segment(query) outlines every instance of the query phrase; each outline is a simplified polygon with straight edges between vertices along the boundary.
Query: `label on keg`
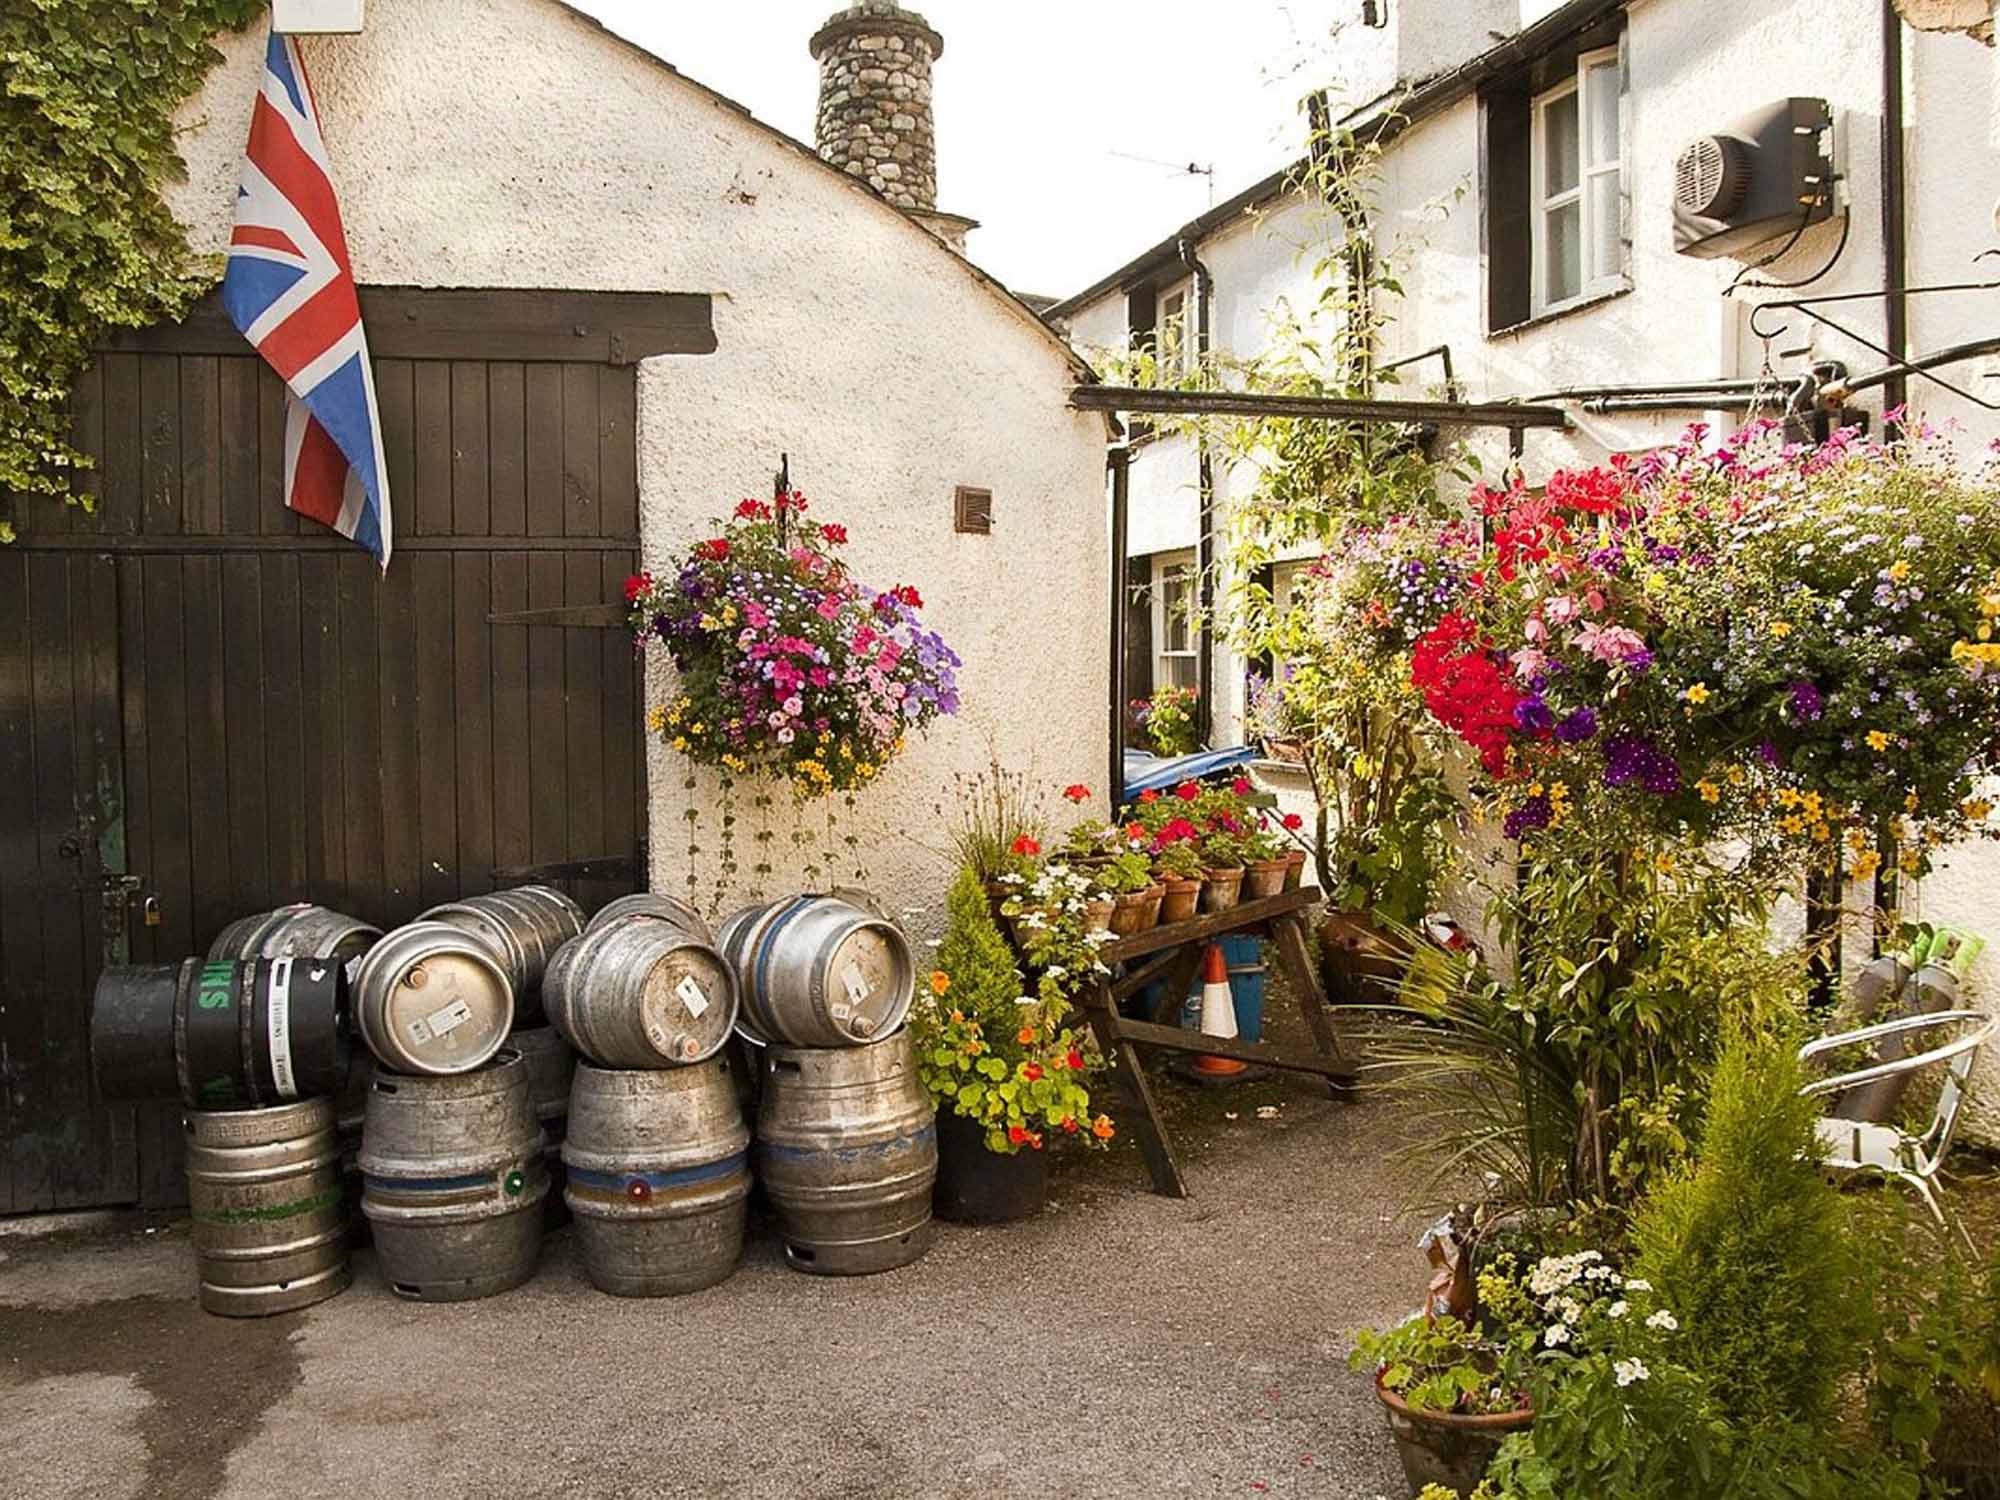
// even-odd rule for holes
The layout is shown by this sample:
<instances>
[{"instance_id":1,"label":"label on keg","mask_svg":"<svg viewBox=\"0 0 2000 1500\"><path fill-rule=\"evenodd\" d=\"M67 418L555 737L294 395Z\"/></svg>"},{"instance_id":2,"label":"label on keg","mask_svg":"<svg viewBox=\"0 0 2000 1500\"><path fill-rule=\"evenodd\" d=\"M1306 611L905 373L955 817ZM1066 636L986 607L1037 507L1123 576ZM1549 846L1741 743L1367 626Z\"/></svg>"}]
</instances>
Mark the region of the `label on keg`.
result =
<instances>
[{"instance_id":1,"label":"label on keg","mask_svg":"<svg viewBox=\"0 0 2000 1500\"><path fill-rule=\"evenodd\" d=\"M699 1019L711 1003L709 997L693 975L685 975L676 987L674 992L680 999L692 1018Z\"/></svg>"},{"instance_id":2,"label":"label on keg","mask_svg":"<svg viewBox=\"0 0 2000 1500\"><path fill-rule=\"evenodd\" d=\"M430 1038L442 1038L473 1017L471 1009L466 1000L460 999L432 1013L420 1023L425 1026Z\"/></svg>"},{"instance_id":3,"label":"label on keg","mask_svg":"<svg viewBox=\"0 0 2000 1500\"><path fill-rule=\"evenodd\" d=\"M843 972L841 978L851 1004L858 1007L864 1004L872 994L873 988L857 964L850 963Z\"/></svg>"},{"instance_id":4,"label":"label on keg","mask_svg":"<svg viewBox=\"0 0 2000 1500\"><path fill-rule=\"evenodd\" d=\"M299 1098L292 1055L290 1021L290 990L294 961L285 957L273 963L268 989L267 1031L274 1086L280 1099L289 1100Z\"/></svg>"}]
</instances>

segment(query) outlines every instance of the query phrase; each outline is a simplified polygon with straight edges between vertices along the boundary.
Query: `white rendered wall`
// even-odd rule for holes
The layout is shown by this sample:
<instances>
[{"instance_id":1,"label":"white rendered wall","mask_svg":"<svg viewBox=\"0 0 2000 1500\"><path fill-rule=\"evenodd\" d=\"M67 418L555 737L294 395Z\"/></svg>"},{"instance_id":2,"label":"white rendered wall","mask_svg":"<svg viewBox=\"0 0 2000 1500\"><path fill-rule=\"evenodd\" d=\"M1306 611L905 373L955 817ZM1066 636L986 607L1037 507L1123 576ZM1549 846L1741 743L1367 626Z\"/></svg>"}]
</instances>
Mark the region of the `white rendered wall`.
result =
<instances>
[{"instance_id":1,"label":"white rendered wall","mask_svg":"<svg viewBox=\"0 0 2000 1500\"><path fill-rule=\"evenodd\" d=\"M1744 293L1726 302L1720 294L1742 262L1688 258L1673 252L1670 210L1673 161L1685 142L1784 95L1826 97L1834 108L1854 222L1841 260L1812 293L1860 292L1884 285L1880 203L1881 36L1876 6L1824 6L1805 0L1729 8L1694 0L1639 0L1629 8L1628 221L1632 237L1630 292L1498 337L1487 337L1478 201L1479 106L1469 99L1406 132L1384 155L1376 232L1401 248L1398 267L1405 290L1380 356L1386 361L1446 342L1473 400L1531 395L1561 386L1757 375L1764 351L1747 333ZM1912 284L1996 278L2000 262L1971 260L1997 240L1992 213L2000 192L2000 112L1993 52L1963 37L1904 32L1909 275ZM1262 343L1261 311L1279 294L1311 295L1299 244L1324 238L1330 228L1294 201L1211 235L1199 248L1216 281L1216 343L1244 355ZM2000 1004L2000 848L1989 842L1956 847L1905 904L1913 916L1975 928L1994 940L1976 981L1985 1004ZM1525 466L1532 477L1669 440L1699 411L1655 416L1578 414L1569 433L1529 433ZM2000 331L2000 291L1911 299L1909 347L1916 354ZM1956 430L1968 455L2000 435L2000 419L1915 378L1908 395L1915 416ZM1781 350L1810 341L1811 358L1843 358L1857 374L1878 367L1880 357L1793 314L1770 356L1782 370L1799 366ZM1759 275L1788 281L1820 269L1840 236L1837 222L1811 228L1791 252ZM1972 1135L2000 1146L2000 1047L1981 1064L1983 1091L1972 1107ZM1242 663L1222 652L1216 665L1218 737L1240 730ZM2000 359L1940 372L1989 400L2000 400ZM1861 302L1829 310L1875 342L1883 342L1881 303ZM1475 445L1489 467L1505 462L1504 436L1486 432ZM1077 313L1076 327L1098 327L1110 302L1123 322L1120 294ZM1134 495L1157 488L1140 474L1168 456L1143 450L1135 462ZM1399 394L1416 395L1440 373L1434 361L1418 368ZM1880 426L1880 390L1865 399ZM1240 480L1223 477L1224 504Z\"/></svg>"},{"instance_id":2,"label":"white rendered wall","mask_svg":"<svg viewBox=\"0 0 2000 1500\"><path fill-rule=\"evenodd\" d=\"M923 591L927 620L965 656L963 718L940 725L862 798L859 822L872 883L898 906L940 905L946 868L935 807L955 772L976 770L993 750L1053 782L1101 785L1107 732L1106 559L1102 420L1066 408L1072 365L1039 324L914 223L731 107L551 0L373 0L362 36L302 40L325 126L356 272L362 283L712 292L718 352L646 361L639 378L641 525L645 559L661 565L745 494L766 493L780 451L819 510L851 527L856 574L879 587L905 580ZM226 58L181 116L189 179L171 197L199 249L224 245L251 104L266 50L261 28L219 41ZM655 743L650 766L654 883L677 890L685 877L684 765ZM994 491L994 535L954 536L951 498L958 483ZM705 807L703 845L715 848L713 809ZM747 870L750 822L738 841ZM775 844L788 852L788 813Z\"/></svg>"}]
</instances>

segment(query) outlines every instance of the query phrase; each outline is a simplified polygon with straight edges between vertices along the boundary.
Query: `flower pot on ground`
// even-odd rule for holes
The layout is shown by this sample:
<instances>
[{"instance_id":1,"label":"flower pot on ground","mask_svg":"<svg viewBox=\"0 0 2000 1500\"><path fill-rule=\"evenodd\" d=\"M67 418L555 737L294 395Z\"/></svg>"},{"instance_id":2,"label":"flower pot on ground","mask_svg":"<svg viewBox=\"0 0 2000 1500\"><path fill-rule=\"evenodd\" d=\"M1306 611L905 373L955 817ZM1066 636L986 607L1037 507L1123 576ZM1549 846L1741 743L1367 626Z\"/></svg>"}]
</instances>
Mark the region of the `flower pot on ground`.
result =
<instances>
[{"instance_id":1,"label":"flower pot on ground","mask_svg":"<svg viewBox=\"0 0 2000 1500\"><path fill-rule=\"evenodd\" d=\"M1413 1497L1428 1485L1437 1484L1462 1496L1472 1494L1507 1436L1533 1425L1533 1409L1474 1415L1413 1409L1397 1394L1384 1388L1378 1377L1374 1389L1387 1414L1389 1429Z\"/></svg>"},{"instance_id":2,"label":"flower pot on ground","mask_svg":"<svg viewBox=\"0 0 2000 1500\"><path fill-rule=\"evenodd\" d=\"M985 1126L949 1111L940 1114L937 1123L939 1163L933 1201L936 1215L950 1221L973 1224L999 1224L1031 1217L1046 1204L1049 1178L1047 1150L1026 1147L1007 1154L988 1149Z\"/></svg>"},{"instance_id":3,"label":"flower pot on ground","mask_svg":"<svg viewBox=\"0 0 2000 1500\"><path fill-rule=\"evenodd\" d=\"M1329 1000L1335 1003L1393 1004L1409 959L1409 947L1366 911L1329 911L1321 924L1322 980Z\"/></svg>"}]
</instances>

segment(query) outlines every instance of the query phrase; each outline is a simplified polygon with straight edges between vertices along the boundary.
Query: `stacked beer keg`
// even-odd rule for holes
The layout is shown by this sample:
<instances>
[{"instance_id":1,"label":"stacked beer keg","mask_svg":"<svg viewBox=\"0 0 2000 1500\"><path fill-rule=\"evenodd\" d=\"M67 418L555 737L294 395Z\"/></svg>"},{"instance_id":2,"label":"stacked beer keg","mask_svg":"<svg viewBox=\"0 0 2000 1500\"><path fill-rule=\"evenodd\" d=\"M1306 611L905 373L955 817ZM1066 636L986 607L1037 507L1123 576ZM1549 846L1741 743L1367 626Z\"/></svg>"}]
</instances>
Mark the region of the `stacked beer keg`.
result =
<instances>
[{"instance_id":1,"label":"stacked beer keg","mask_svg":"<svg viewBox=\"0 0 2000 1500\"><path fill-rule=\"evenodd\" d=\"M932 1108L917 1073L912 1041L903 1027L914 995L915 962L901 930L856 892L803 895L739 910L724 922L720 935L723 955L735 972L743 1001L737 1029L760 1051L761 1084L756 1133L756 1170L776 1215L788 1263L797 1270L828 1275L867 1274L909 1264L928 1249L938 1149Z\"/></svg>"},{"instance_id":2,"label":"stacked beer keg","mask_svg":"<svg viewBox=\"0 0 2000 1500\"><path fill-rule=\"evenodd\" d=\"M749 1190L749 1143L726 1050L739 1005L736 978L717 953L708 927L696 909L667 895L637 895L611 902L553 960L544 984L549 1020L580 1056L570 1094L569 1126L562 1153L567 1177L565 1192L586 1274L602 1291L621 1296L679 1295L715 1284L732 1274L741 1255Z\"/></svg>"},{"instance_id":3,"label":"stacked beer keg","mask_svg":"<svg viewBox=\"0 0 2000 1500\"><path fill-rule=\"evenodd\" d=\"M333 1098L348 1080L352 1054L347 1026L348 987L353 968L381 935L365 922L302 903L241 920L223 931L206 960L106 969L93 996L90 1024L94 1069L103 1098L121 1101L177 1101L185 1106L186 1156L200 1305L227 1316L261 1316L305 1307L339 1293L350 1281Z\"/></svg>"},{"instance_id":4,"label":"stacked beer keg","mask_svg":"<svg viewBox=\"0 0 2000 1500\"><path fill-rule=\"evenodd\" d=\"M536 1018L548 960L582 927L582 913L568 897L548 887L529 886L472 897L432 909L379 942L362 961L354 981L356 1027L378 1063L366 1099L361 1150L362 1206L384 1275L397 1295L424 1301L465 1301L505 1291L529 1279L539 1256L550 1175L537 1099L546 1108L566 1060L541 1037L523 1048L506 1045L519 1022Z\"/></svg>"}]
</instances>

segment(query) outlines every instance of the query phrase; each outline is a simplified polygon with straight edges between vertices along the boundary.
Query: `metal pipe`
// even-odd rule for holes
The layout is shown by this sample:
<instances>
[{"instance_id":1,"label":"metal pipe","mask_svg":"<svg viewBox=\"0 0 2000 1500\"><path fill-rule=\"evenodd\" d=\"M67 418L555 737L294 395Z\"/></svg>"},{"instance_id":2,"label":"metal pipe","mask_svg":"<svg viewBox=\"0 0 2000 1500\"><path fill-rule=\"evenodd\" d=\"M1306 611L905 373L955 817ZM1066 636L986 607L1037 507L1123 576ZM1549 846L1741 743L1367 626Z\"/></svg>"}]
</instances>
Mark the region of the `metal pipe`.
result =
<instances>
[{"instance_id":1,"label":"metal pipe","mask_svg":"<svg viewBox=\"0 0 2000 1500\"><path fill-rule=\"evenodd\" d=\"M1458 390L1449 343L1442 343L1433 347L1378 366L1377 373L1382 374L1434 357L1439 358L1443 369L1447 399L1455 399Z\"/></svg>"},{"instance_id":2,"label":"metal pipe","mask_svg":"<svg viewBox=\"0 0 2000 1500\"><path fill-rule=\"evenodd\" d=\"M1893 0L1881 0L1882 29L1881 212L1885 286L1891 289L1885 301L1885 348L1893 362L1907 359L1907 303L1901 291L1907 280L1902 19ZM1884 409L1893 409L1907 402L1907 382L1900 369L1884 382Z\"/></svg>"},{"instance_id":3,"label":"metal pipe","mask_svg":"<svg viewBox=\"0 0 2000 1500\"><path fill-rule=\"evenodd\" d=\"M1607 397L1585 400L1580 403L1581 410L1593 414L1708 411L1741 411L1754 410L1763 405L1776 406L1776 400L1762 401L1748 393L1699 398L1647 397Z\"/></svg>"},{"instance_id":4,"label":"metal pipe","mask_svg":"<svg viewBox=\"0 0 2000 1500\"><path fill-rule=\"evenodd\" d=\"M1254 416L1502 428L1529 427L1560 429L1568 425L1567 414L1555 406L1501 402L1480 403L1407 400L1375 400L1277 395L1231 391L1186 391L1091 384L1072 387L1069 404L1080 410Z\"/></svg>"},{"instance_id":5,"label":"metal pipe","mask_svg":"<svg viewBox=\"0 0 2000 1500\"><path fill-rule=\"evenodd\" d=\"M1111 477L1109 720L1107 786L1108 801L1114 821L1123 797L1123 767L1125 723L1125 632L1126 610L1130 448L1121 444L1108 449L1107 466Z\"/></svg>"},{"instance_id":6,"label":"metal pipe","mask_svg":"<svg viewBox=\"0 0 2000 1500\"><path fill-rule=\"evenodd\" d=\"M1213 733L1213 644L1211 627L1214 599L1214 471L1205 433L1196 431L1198 500L1197 607L1198 611L1196 735L1199 746L1209 746ZM1198 369L1206 371L1211 342L1213 278L1198 256L1193 239L1183 237L1177 246L1180 259L1192 276L1195 289L1195 349Z\"/></svg>"},{"instance_id":7,"label":"metal pipe","mask_svg":"<svg viewBox=\"0 0 2000 1500\"><path fill-rule=\"evenodd\" d=\"M1988 336L1947 347L1916 359L1905 361L1900 368L1892 366L1856 377L1843 386L1848 395L1881 385L1886 385L1900 376L1916 371L1928 370L1983 355L2000 351L2000 336Z\"/></svg>"},{"instance_id":8,"label":"metal pipe","mask_svg":"<svg viewBox=\"0 0 2000 1500\"><path fill-rule=\"evenodd\" d=\"M1590 400L1621 397L1722 394L1747 394L1755 391L1759 383L1755 378L1718 378L1714 380L1676 383L1660 382L1565 387L1523 398L1534 403L1567 400Z\"/></svg>"}]
</instances>

